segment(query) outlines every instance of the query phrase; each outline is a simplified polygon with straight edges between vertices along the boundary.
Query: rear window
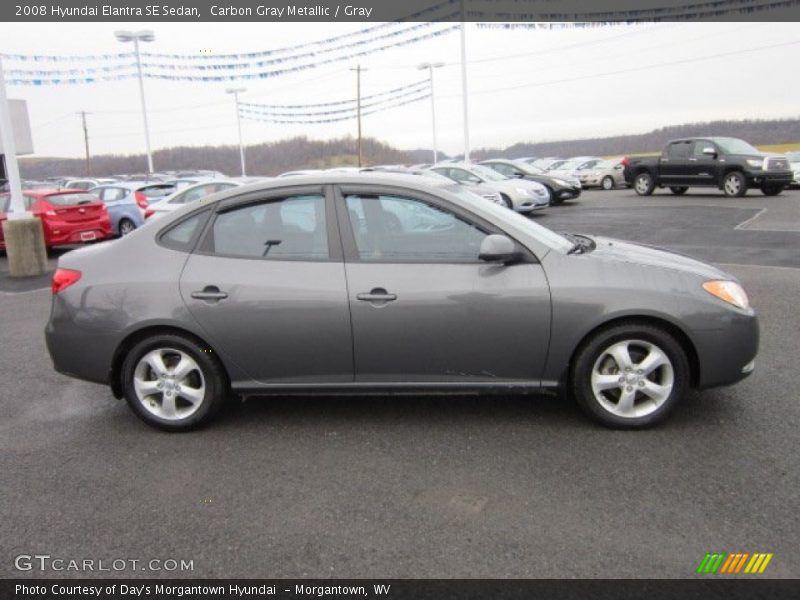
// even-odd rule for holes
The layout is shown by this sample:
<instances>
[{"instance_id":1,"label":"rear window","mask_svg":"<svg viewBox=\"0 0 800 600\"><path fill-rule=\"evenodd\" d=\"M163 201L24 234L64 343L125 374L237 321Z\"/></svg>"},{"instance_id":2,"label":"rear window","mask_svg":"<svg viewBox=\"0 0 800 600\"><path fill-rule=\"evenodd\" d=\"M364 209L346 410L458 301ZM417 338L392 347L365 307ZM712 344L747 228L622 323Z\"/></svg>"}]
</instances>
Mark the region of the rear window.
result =
<instances>
[{"instance_id":1,"label":"rear window","mask_svg":"<svg viewBox=\"0 0 800 600\"><path fill-rule=\"evenodd\" d=\"M172 185L155 185L140 189L139 192L143 193L147 198L160 198L170 194L175 191L175 187Z\"/></svg>"},{"instance_id":2,"label":"rear window","mask_svg":"<svg viewBox=\"0 0 800 600\"><path fill-rule=\"evenodd\" d=\"M65 206L83 204L96 201L99 199L91 193L68 193L66 194L55 194L44 197L45 201L52 205Z\"/></svg>"}]
</instances>

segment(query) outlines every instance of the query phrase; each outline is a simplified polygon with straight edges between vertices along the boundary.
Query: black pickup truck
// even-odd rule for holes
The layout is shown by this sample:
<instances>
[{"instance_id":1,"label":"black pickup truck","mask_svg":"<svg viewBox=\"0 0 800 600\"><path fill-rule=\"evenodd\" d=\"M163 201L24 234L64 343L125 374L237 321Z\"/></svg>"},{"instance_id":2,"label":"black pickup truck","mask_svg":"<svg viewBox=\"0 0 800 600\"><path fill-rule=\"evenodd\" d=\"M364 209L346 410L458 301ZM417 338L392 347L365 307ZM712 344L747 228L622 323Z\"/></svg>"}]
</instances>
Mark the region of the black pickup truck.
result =
<instances>
[{"instance_id":1,"label":"black pickup truck","mask_svg":"<svg viewBox=\"0 0 800 600\"><path fill-rule=\"evenodd\" d=\"M779 194L792 183L793 173L786 157L761 152L746 142L735 138L717 137L703 137L682 139L670 141L658 157L625 158L624 178L639 195L647 196L653 193L654 189L668 187L674 194L681 195L693 186L716 187L730 197L744 196L749 188L758 187L767 197Z\"/></svg>"}]
</instances>

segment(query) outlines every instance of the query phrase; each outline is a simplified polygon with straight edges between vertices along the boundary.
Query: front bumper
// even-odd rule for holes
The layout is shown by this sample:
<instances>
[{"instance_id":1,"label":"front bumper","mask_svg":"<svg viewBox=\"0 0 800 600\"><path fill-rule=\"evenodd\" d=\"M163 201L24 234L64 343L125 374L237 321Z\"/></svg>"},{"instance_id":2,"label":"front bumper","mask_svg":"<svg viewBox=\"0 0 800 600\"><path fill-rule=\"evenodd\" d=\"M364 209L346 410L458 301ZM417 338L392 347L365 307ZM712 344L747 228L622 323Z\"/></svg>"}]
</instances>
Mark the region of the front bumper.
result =
<instances>
[{"instance_id":1,"label":"front bumper","mask_svg":"<svg viewBox=\"0 0 800 600\"><path fill-rule=\"evenodd\" d=\"M572 185L574 186L555 188L553 190L553 198L556 200L564 200L573 199L579 197L582 191L582 185Z\"/></svg>"},{"instance_id":2,"label":"front bumper","mask_svg":"<svg viewBox=\"0 0 800 600\"><path fill-rule=\"evenodd\" d=\"M769 186L777 186L788 187L794 180L794 173L791 171L750 171L745 174L748 186L754 187Z\"/></svg>"},{"instance_id":3,"label":"front bumper","mask_svg":"<svg viewBox=\"0 0 800 600\"><path fill-rule=\"evenodd\" d=\"M546 208L551 204L549 200L544 201L536 199L538 200L525 200L515 206L514 209L516 212L526 214L534 211L539 210Z\"/></svg>"},{"instance_id":4,"label":"front bumper","mask_svg":"<svg viewBox=\"0 0 800 600\"><path fill-rule=\"evenodd\" d=\"M753 372L759 345L759 325L757 317L753 314L732 313L725 327L705 330L695 337L695 342L699 366L698 388L707 388L733 384L747 377Z\"/></svg>"}]
</instances>

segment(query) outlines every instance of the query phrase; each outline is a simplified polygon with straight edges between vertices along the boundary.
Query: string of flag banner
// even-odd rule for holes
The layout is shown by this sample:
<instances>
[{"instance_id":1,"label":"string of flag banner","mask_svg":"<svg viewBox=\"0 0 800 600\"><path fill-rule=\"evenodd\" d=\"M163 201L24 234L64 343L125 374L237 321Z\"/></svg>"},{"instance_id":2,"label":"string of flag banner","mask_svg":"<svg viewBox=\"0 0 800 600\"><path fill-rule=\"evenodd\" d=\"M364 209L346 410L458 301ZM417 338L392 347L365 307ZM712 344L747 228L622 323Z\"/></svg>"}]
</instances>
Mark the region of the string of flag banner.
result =
<instances>
[{"instance_id":1,"label":"string of flag banner","mask_svg":"<svg viewBox=\"0 0 800 600\"><path fill-rule=\"evenodd\" d=\"M333 117L322 119L290 119L279 116L271 117L252 112L246 109L240 108L239 113L240 117L244 119L276 124L316 124L331 123L351 120L357 118L357 112L344 116ZM387 104L364 111L361 111L361 117L376 113L407 105L430 98L431 95L429 91L415 97L400 101Z\"/></svg>"},{"instance_id":2,"label":"string of flag banner","mask_svg":"<svg viewBox=\"0 0 800 600\"><path fill-rule=\"evenodd\" d=\"M325 108L333 106L351 105L356 103L356 99L350 98L345 100L333 101L321 103L305 104L263 104L240 102L238 106L266 111L289 109L299 109L303 110L319 108ZM430 83L430 79L425 79L410 84L381 92L365 96L361 96L362 106L365 101L369 102L377 98L381 98L387 96L391 96L428 89Z\"/></svg>"},{"instance_id":3,"label":"string of flag banner","mask_svg":"<svg viewBox=\"0 0 800 600\"><path fill-rule=\"evenodd\" d=\"M448 34L458 29L461 25L452 25L446 28L420 34L413 37L376 47L329 58L276 69L246 73L232 73L208 75L189 75L147 71L143 70L143 78L171 81L192 82L226 82L265 79L312 69L344 61L348 61L393 48L399 48ZM88 75L75 77L68 76L42 77L25 78L12 76L6 79L7 85L24 85L33 86L90 84L102 82L123 80L138 76L135 72L128 73Z\"/></svg>"},{"instance_id":4,"label":"string of flag banner","mask_svg":"<svg viewBox=\"0 0 800 600\"><path fill-rule=\"evenodd\" d=\"M288 63L307 58L317 58L322 55L333 53L367 45L401 36L438 25L438 23L420 23L379 36L356 41L343 45L330 48L325 48L292 56L253 61L211 64L177 64L143 61L141 66L145 69L176 71L220 71L254 69L272 65ZM90 75L109 73L136 68L136 62L130 62L120 65L109 65L62 69L7 69L7 73L12 76L23 77L35 77L40 79L74 77L86 77Z\"/></svg>"}]
</instances>

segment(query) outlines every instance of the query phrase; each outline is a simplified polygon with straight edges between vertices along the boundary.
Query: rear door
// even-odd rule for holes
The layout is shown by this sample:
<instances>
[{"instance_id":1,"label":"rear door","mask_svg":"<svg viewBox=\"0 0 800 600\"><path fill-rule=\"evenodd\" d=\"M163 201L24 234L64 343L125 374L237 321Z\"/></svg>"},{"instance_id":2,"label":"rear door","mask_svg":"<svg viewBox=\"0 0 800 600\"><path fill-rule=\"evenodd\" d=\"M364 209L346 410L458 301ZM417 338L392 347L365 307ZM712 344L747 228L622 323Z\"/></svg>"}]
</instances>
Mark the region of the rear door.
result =
<instances>
[{"instance_id":1,"label":"rear door","mask_svg":"<svg viewBox=\"0 0 800 600\"><path fill-rule=\"evenodd\" d=\"M181 275L180 289L183 300L198 323L205 331L211 344L227 354L251 379L267 384L327 384L353 381L352 343L344 267L332 200L321 186L249 194L245 198L225 201L210 221L197 249L190 256Z\"/></svg>"},{"instance_id":2,"label":"rear door","mask_svg":"<svg viewBox=\"0 0 800 600\"><path fill-rule=\"evenodd\" d=\"M482 262L478 258L480 244L488 232L497 232L490 224L477 221L455 205L443 205L440 199L420 193L365 186L343 187L336 203L342 230L352 321L356 381L364 383L396 383L447 386L467 384L482 386L506 382L537 386L548 350L550 326L550 293L543 271L531 254L529 262L505 266Z\"/></svg>"},{"instance_id":3,"label":"rear door","mask_svg":"<svg viewBox=\"0 0 800 600\"><path fill-rule=\"evenodd\" d=\"M692 174L692 168L693 162L690 161L693 145L692 141L681 140L669 144L666 149L666 154L662 156L659 165L659 175L660 183L667 186L677 186L692 185L694 178Z\"/></svg>"}]
</instances>

